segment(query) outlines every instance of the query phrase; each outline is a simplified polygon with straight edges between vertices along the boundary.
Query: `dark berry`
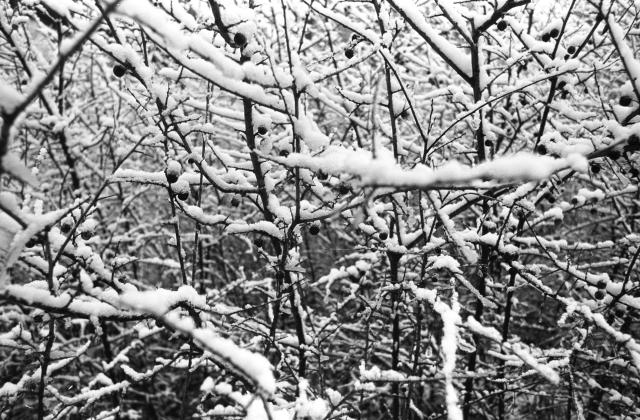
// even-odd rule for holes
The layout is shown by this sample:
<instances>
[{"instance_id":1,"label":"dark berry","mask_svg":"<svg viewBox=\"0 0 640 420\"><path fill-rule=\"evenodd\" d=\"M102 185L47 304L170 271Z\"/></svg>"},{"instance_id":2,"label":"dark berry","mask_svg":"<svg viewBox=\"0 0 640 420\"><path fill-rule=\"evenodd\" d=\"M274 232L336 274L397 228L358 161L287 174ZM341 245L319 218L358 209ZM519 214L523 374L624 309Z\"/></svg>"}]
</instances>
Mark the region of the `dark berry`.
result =
<instances>
[{"instance_id":1,"label":"dark berry","mask_svg":"<svg viewBox=\"0 0 640 420\"><path fill-rule=\"evenodd\" d=\"M507 22L503 20L500 20L497 24L497 26L498 30L503 31L507 29Z\"/></svg>"},{"instance_id":2,"label":"dark berry","mask_svg":"<svg viewBox=\"0 0 640 420\"><path fill-rule=\"evenodd\" d=\"M239 47L243 47L247 42L247 38L246 37L243 33L239 32L235 34L233 40L235 45Z\"/></svg>"},{"instance_id":3,"label":"dark berry","mask_svg":"<svg viewBox=\"0 0 640 420\"><path fill-rule=\"evenodd\" d=\"M317 235L320 231L320 229L318 225L311 225L309 229L309 233L313 235Z\"/></svg>"},{"instance_id":4,"label":"dark berry","mask_svg":"<svg viewBox=\"0 0 640 420\"><path fill-rule=\"evenodd\" d=\"M73 226L69 223L62 223L60 227L60 229L61 233L66 235L67 234L71 231L72 227Z\"/></svg>"},{"instance_id":5,"label":"dark berry","mask_svg":"<svg viewBox=\"0 0 640 420\"><path fill-rule=\"evenodd\" d=\"M189 192L180 192L182 193L178 193L177 198L182 201L186 201L187 200L189 196Z\"/></svg>"},{"instance_id":6,"label":"dark berry","mask_svg":"<svg viewBox=\"0 0 640 420\"><path fill-rule=\"evenodd\" d=\"M178 179L178 175L172 172L166 172L167 183L171 184L175 183Z\"/></svg>"},{"instance_id":7,"label":"dark berry","mask_svg":"<svg viewBox=\"0 0 640 420\"><path fill-rule=\"evenodd\" d=\"M490 140L485 140L485 146L487 147L491 147L493 146L493 142Z\"/></svg>"},{"instance_id":8,"label":"dark berry","mask_svg":"<svg viewBox=\"0 0 640 420\"><path fill-rule=\"evenodd\" d=\"M566 85L566 81L562 80L558 82L557 87L558 89L563 90Z\"/></svg>"},{"instance_id":9,"label":"dark berry","mask_svg":"<svg viewBox=\"0 0 640 420\"><path fill-rule=\"evenodd\" d=\"M546 193L548 194L545 194L545 199L550 203L554 203L556 200L554 196L550 193Z\"/></svg>"},{"instance_id":10,"label":"dark berry","mask_svg":"<svg viewBox=\"0 0 640 420\"><path fill-rule=\"evenodd\" d=\"M567 49L567 51L568 53L573 55L576 51L576 47L574 46L569 46Z\"/></svg>"},{"instance_id":11,"label":"dark berry","mask_svg":"<svg viewBox=\"0 0 640 420\"><path fill-rule=\"evenodd\" d=\"M80 233L81 238L86 241L87 240L88 240L92 237L92 233L89 231L84 231Z\"/></svg>"},{"instance_id":12,"label":"dark berry","mask_svg":"<svg viewBox=\"0 0 640 420\"><path fill-rule=\"evenodd\" d=\"M379 236L380 240L386 240L388 237L388 233L384 232L380 232L378 236Z\"/></svg>"},{"instance_id":13,"label":"dark berry","mask_svg":"<svg viewBox=\"0 0 640 420\"><path fill-rule=\"evenodd\" d=\"M254 241L254 245L259 248L260 248L264 247L265 244L263 239L261 238L256 238Z\"/></svg>"},{"instance_id":14,"label":"dark berry","mask_svg":"<svg viewBox=\"0 0 640 420\"><path fill-rule=\"evenodd\" d=\"M126 69L124 66L117 64L112 69L114 75L119 78L120 78L125 75L126 71Z\"/></svg>"},{"instance_id":15,"label":"dark berry","mask_svg":"<svg viewBox=\"0 0 640 420\"><path fill-rule=\"evenodd\" d=\"M345 195L349 193L350 191L350 187L346 184L343 183L338 186L338 193L341 195Z\"/></svg>"},{"instance_id":16,"label":"dark berry","mask_svg":"<svg viewBox=\"0 0 640 420\"><path fill-rule=\"evenodd\" d=\"M233 207L238 207L240 205L240 201L237 197L233 197L230 202L230 205Z\"/></svg>"},{"instance_id":17,"label":"dark berry","mask_svg":"<svg viewBox=\"0 0 640 420\"><path fill-rule=\"evenodd\" d=\"M575 197L571 199L571 204L573 205L577 205L579 202L579 200Z\"/></svg>"},{"instance_id":18,"label":"dark berry","mask_svg":"<svg viewBox=\"0 0 640 420\"><path fill-rule=\"evenodd\" d=\"M519 257L517 253L505 253L504 256L504 260L508 262L516 261L518 258Z\"/></svg>"},{"instance_id":19,"label":"dark berry","mask_svg":"<svg viewBox=\"0 0 640 420\"><path fill-rule=\"evenodd\" d=\"M547 33L546 33L542 35L542 41L544 42L548 42L550 39L550 35Z\"/></svg>"},{"instance_id":20,"label":"dark berry","mask_svg":"<svg viewBox=\"0 0 640 420\"><path fill-rule=\"evenodd\" d=\"M279 151L279 156L284 157L286 157L291 153L287 150L284 149Z\"/></svg>"},{"instance_id":21,"label":"dark berry","mask_svg":"<svg viewBox=\"0 0 640 420\"><path fill-rule=\"evenodd\" d=\"M268 131L266 127L264 126L259 126L258 129L258 133L263 136L267 134Z\"/></svg>"},{"instance_id":22,"label":"dark berry","mask_svg":"<svg viewBox=\"0 0 640 420\"><path fill-rule=\"evenodd\" d=\"M624 95L625 96L621 96L619 100L619 104L622 106L627 107L631 105L632 100L630 96Z\"/></svg>"},{"instance_id":23,"label":"dark berry","mask_svg":"<svg viewBox=\"0 0 640 420\"><path fill-rule=\"evenodd\" d=\"M601 290L597 290L594 295L597 300L601 300L604 299L605 295L605 293Z\"/></svg>"},{"instance_id":24,"label":"dark berry","mask_svg":"<svg viewBox=\"0 0 640 420\"><path fill-rule=\"evenodd\" d=\"M554 39L558 37L559 33L559 30L556 28L552 29L549 34L550 36L550 37L554 38Z\"/></svg>"},{"instance_id":25,"label":"dark berry","mask_svg":"<svg viewBox=\"0 0 640 420\"><path fill-rule=\"evenodd\" d=\"M36 246L37 244L37 239L35 238L30 238L27 242L25 246L28 248L31 248Z\"/></svg>"},{"instance_id":26,"label":"dark berry","mask_svg":"<svg viewBox=\"0 0 640 420\"><path fill-rule=\"evenodd\" d=\"M542 155L546 155L548 151L546 146L542 144L537 147L537 153Z\"/></svg>"},{"instance_id":27,"label":"dark berry","mask_svg":"<svg viewBox=\"0 0 640 420\"><path fill-rule=\"evenodd\" d=\"M353 49L349 48L347 49L346 49L344 53L345 53L346 58L349 59L353 58L354 54L354 53Z\"/></svg>"},{"instance_id":28,"label":"dark berry","mask_svg":"<svg viewBox=\"0 0 640 420\"><path fill-rule=\"evenodd\" d=\"M627 150L631 152L637 151L640 150L640 138L637 134L632 134L627 140Z\"/></svg>"},{"instance_id":29,"label":"dark berry","mask_svg":"<svg viewBox=\"0 0 640 420\"><path fill-rule=\"evenodd\" d=\"M169 160L165 169L165 175L169 184L172 184L176 182L182 170L180 163L174 160Z\"/></svg>"},{"instance_id":30,"label":"dark berry","mask_svg":"<svg viewBox=\"0 0 640 420\"><path fill-rule=\"evenodd\" d=\"M607 282L604 280L599 280L596 285L598 289L605 289L607 285Z\"/></svg>"},{"instance_id":31,"label":"dark berry","mask_svg":"<svg viewBox=\"0 0 640 420\"><path fill-rule=\"evenodd\" d=\"M327 180L328 178L328 174L322 171L318 171L317 175L318 179L323 180Z\"/></svg>"},{"instance_id":32,"label":"dark berry","mask_svg":"<svg viewBox=\"0 0 640 420\"><path fill-rule=\"evenodd\" d=\"M596 163L591 163L590 166L591 172L595 174L597 174L601 171L601 167L600 164Z\"/></svg>"}]
</instances>

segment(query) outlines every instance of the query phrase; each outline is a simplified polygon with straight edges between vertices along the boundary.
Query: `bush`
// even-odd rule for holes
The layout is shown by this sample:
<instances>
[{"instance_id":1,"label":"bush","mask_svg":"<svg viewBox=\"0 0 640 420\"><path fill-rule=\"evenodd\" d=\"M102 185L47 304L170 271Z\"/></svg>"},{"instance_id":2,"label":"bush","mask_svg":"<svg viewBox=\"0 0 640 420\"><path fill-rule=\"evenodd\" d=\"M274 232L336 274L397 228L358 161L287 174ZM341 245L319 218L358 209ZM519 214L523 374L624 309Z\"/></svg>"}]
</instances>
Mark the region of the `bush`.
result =
<instances>
[{"instance_id":1,"label":"bush","mask_svg":"<svg viewBox=\"0 0 640 420\"><path fill-rule=\"evenodd\" d=\"M597 418L637 418L640 392L638 182L640 74L637 2L503 1L462 2L401 0L244 2L240 0L0 1L0 419L147 419L236 417L252 419Z\"/></svg>"}]
</instances>

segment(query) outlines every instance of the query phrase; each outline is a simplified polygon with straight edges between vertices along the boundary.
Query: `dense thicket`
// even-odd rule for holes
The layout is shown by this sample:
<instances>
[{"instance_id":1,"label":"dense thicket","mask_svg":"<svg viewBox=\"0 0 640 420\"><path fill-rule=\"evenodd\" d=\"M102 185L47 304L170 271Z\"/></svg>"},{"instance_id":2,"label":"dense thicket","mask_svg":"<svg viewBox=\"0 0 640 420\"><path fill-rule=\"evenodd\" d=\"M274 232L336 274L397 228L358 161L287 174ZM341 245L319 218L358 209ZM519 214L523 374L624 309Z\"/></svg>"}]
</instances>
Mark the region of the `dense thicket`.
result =
<instances>
[{"instance_id":1,"label":"dense thicket","mask_svg":"<svg viewBox=\"0 0 640 420\"><path fill-rule=\"evenodd\" d=\"M640 3L629 0L424 0L156 0L0 0L0 419L185 419L190 418L307 419L639 418L640 372L639 194L640 106Z\"/></svg>"}]
</instances>

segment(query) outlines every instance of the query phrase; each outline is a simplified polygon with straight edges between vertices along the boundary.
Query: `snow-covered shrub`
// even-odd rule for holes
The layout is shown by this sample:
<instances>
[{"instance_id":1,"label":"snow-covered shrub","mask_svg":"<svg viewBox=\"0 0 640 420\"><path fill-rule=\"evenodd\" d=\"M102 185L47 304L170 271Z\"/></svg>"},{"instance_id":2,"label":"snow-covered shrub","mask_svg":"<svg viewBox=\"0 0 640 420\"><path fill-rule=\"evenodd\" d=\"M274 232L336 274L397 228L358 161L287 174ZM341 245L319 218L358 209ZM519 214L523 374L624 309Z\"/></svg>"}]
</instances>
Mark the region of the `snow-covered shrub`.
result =
<instances>
[{"instance_id":1,"label":"snow-covered shrub","mask_svg":"<svg viewBox=\"0 0 640 420\"><path fill-rule=\"evenodd\" d=\"M189 418L306 419L637 418L640 389L639 177L640 125L640 11L638 1L514 0L367 0L360 2L304 0L0 0L0 419L184 419Z\"/></svg>"}]
</instances>

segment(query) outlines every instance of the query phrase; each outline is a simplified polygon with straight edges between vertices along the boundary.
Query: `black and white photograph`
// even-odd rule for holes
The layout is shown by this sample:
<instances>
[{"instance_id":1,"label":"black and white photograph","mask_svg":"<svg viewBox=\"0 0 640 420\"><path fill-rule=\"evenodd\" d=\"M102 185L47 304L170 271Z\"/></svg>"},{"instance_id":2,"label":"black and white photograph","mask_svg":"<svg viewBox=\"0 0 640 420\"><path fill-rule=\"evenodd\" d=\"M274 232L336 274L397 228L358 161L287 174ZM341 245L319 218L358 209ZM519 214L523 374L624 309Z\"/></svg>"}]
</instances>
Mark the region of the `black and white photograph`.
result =
<instances>
[{"instance_id":1,"label":"black and white photograph","mask_svg":"<svg viewBox=\"0 0 640 420\"><path fill-rule=\"evenodd\" d=\"M640 420L640 0L0 0L0 420Z\"/></svg>"}]
</instances>

